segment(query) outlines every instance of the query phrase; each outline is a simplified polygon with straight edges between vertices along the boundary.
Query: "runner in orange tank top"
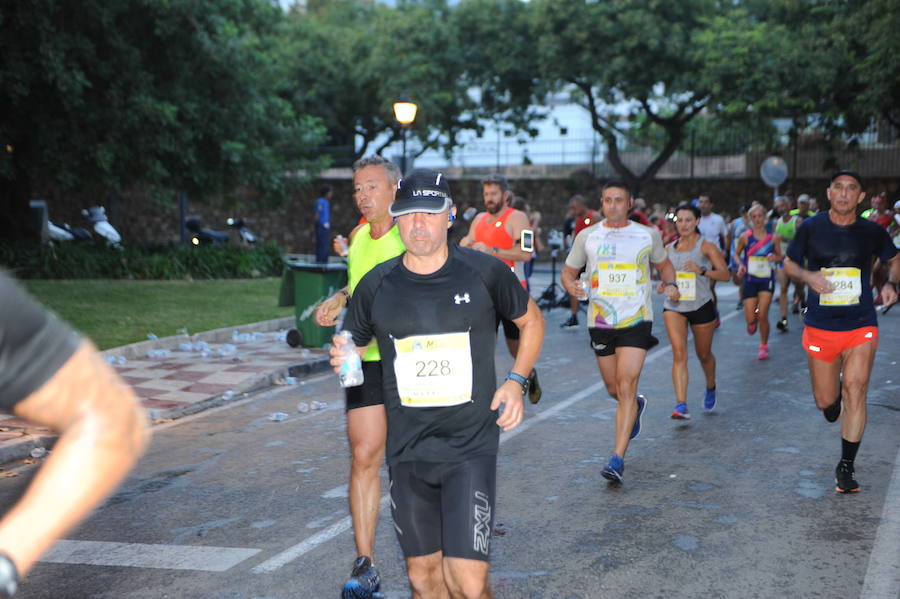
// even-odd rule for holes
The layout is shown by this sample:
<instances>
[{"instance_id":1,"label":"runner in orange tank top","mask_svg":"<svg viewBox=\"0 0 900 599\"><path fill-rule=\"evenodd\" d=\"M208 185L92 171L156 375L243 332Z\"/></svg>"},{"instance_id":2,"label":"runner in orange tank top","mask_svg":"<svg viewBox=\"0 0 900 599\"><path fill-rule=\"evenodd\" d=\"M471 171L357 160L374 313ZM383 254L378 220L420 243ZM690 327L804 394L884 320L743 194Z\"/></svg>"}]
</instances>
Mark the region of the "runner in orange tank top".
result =
<instances>
[{"instance_id":1,"label":"runner in orange tank top","mask_svg":"<svg viewBox=\"0 0 900 599\"><path fill-rule=\"evenodd\" d=\"M468 234L460 241L460 245L493 255L508 265L515 272L521 283L525 286L524 263L531 260L531 252L522 250L519 246L522 231L529 228L529 222L526 214L509 206L511 195L506 177L495 173L482 180L483 200L487 211L478 214L474 219ZM510 321L498 318L498 324L502 323L507 346L513 358L517 355L519 340L518 328ZM532 371L529 381L529 400L533 403L537 403L542 395L536 372Z\"/></svg>"}]
</instances>

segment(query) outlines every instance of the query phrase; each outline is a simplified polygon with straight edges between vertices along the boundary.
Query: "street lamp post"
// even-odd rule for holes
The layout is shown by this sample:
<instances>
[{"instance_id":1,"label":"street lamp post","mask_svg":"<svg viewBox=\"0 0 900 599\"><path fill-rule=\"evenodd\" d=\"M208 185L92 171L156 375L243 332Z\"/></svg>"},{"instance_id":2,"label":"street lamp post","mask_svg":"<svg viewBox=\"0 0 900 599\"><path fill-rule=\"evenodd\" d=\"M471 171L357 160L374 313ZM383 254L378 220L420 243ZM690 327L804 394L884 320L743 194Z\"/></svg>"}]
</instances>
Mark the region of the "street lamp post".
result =
<instances>
[{"instance_id":1,"label":"street lamp post","mask_svg":"<svg viewBox=\"0 0 900 599\"><path fill-rule=\"evenodd\" d=\"M407 152L406 145L408 128L415 120L418 107L415 103L410 100L408 96L404 93L393 105L394 114L396 119L401 126L403 134L402 139L401 173L405 175L407 164Z\"/></svg>"}]
</instances>

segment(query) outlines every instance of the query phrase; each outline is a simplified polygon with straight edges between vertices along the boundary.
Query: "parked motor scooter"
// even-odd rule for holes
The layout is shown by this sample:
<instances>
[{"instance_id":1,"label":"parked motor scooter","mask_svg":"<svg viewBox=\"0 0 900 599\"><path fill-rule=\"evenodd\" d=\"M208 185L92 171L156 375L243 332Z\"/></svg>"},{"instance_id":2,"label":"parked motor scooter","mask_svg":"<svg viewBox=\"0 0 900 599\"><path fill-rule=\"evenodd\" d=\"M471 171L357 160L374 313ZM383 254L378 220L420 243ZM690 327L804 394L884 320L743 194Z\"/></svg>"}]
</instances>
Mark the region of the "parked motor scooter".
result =
<instances>
[{"instance_id":1,"label":"parked motor scooter","mask_svg":"<svg viewBox=\"0 0 900 599\"><path fill-rule=\"evenodd\" d=\"M247 226L243 218L240 217L236 218L231 218L229 217L226 222L228 226L236 230L240 240L243 245L249 246L256 245L258 238Z\"/></svg>"},{"instance_id":2,"label":"parked motor scooter","mask_svg":"<svg viewBox=\"0 0 900 599\"><path fill-rule=\"evenodd\" d=\"M67 222L60 227L49 220L46 201L29 201L29 206L35 229L40 236L41 242L51 245L73 242L90 242L93 238L91 234L87 229L70 226Z\"/></svg>"},{"instance_id":3,"label":"parked motor scooter","mask_svg":"<svg viewBox=\"0 0 900 599\"><path fill-rule=\"evenodd\" d=\"M229 233L214 230L201 227L200 217L192 216L185 219L185 226L192 234L190 239L191 245L198 246L204 245L209 246L223 246L228 243L230 237Z\"/></svg>"},{"instance_id":4,"label":"parked motor scooter","mask_svg":"<svg viewBox=\"0 0 900 599\"><path fill-rule=\"evenodd\" d=\"M94 232L102 239L104 239L108 246L119 250L123 249L121 243L121 236L118 232L109 222L106 216L104 207L100 206L96 206L81 210L82 215L93 225Z\"/></svg>"}]
</instances>

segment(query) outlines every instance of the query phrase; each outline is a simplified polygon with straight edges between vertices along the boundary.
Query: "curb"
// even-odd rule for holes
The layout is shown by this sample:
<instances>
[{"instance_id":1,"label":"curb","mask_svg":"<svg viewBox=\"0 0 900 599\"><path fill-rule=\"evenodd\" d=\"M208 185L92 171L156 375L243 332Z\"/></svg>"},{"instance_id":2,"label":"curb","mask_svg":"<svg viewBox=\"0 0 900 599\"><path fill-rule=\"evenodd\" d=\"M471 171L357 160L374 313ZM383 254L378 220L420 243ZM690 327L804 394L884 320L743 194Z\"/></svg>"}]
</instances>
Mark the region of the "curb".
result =
<instances>
[{"instance_id":1,"label":"curb","mask_svg":"<svg viewBox=\"0 0 900 599\"><path fill-rule=\"evenodd\" d=\"M277 319L221 328L213 330L184 335L184 334L143 341L105 350L99 353L105 358L112 356L117 357L122 356L129 360L144 356L151 350L160 349L173 349L186 340L195 341L204 341L208 343L225 343L231 340L232 332L236 330L240 333L267 332L293 328L297 324L294 315Z\"/></svg>"}]
</instances>

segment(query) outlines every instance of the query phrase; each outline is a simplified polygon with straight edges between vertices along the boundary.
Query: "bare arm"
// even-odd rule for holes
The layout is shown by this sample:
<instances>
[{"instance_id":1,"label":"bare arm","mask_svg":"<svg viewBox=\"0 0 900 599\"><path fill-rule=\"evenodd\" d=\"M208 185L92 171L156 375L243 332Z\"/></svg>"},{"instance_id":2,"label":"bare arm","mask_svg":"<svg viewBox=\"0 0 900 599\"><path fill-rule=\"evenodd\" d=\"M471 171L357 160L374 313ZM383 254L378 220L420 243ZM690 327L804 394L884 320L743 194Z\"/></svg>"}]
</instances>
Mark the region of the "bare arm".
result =
<instances>
[{"instance_id":1,"label":"bare arm","mask_svg":"<svg viewBox=\"0 0 900 599\"><path fill-rule=\"evenodd\" d=\"M513 247L509 249L499 249L495 255L500 258L520 262L526 262L532 260L531 252L523 251L519 245L522 230L529 228L530 224L528 220L527 216L524 212L515 210L506 221L506 228L507 232L514 241Z\"/></svg>"},{"instance_id":2,"label":"bare arm","mask_svg":"<svg viewBox=\"0 0 900 599\"><path fill-rule=\"evenodd\" d=\"M519 329L520 333L519 348L511 371L527 378L531 373L538 359L544 339L545 321L539 309L533 299L529 298L526 313L513 321ZM524 416L524 406L522 389L518 382L506 380L495 392L491 406L491 410L498 410L501 404L505 404L504 412L496 422L503 430L510 430L520 424Z\"/></svg>"},{"instance_id":3,"label":"bare arm","mask_svg":"<svg viewBox=\"0 0 900 599\"><path fill-rule=\"evenodd\" d=\"M886 307L898 301L898 294L895 285L900 282L900 252L889 261L889 273L888 280L881 289L883 304Z\"/></svg>"},{"instance_id":4,"label":"bare arm","mask_svg":"<svg viewBox=\"0 0 900 599\"><path fill-rule=\"evenodd\" d=\"M481 213L476 215L472 222L466 235L460 241L460 246L465 247L471 248L474 243L474 238L475 232L477 225L480 221L480 219L484 217L486 213Z\"/></svg>"},{"instance_id":5,"label":"bare arm","mask_svg":"<svg viewBox=\"0 0 900 599\"><path fill-rule=\"evenodd\" d=\"M661 279L665 294L670 301L678 301L680 298L680 293L675 282L676 276L676 272L674 267L667 257L661 262L657 263L653 263L653 266L658 269Z\"/></svg>"},{"instance_id":6,"label":"bare arm","mask_svg":"<svg viewBox=\"0 0 900 599\"><path fill-rule=\"evenodd\" d=\"M581 271L567 265L564 266L560 276L560 281L563 287L570 296L582 299L586 297L586 295L582 287L576 283Z\"/></svg>"},{"instance_id":7,"label":"bare arm","mask_svg":"<svg viewBox=\"0 0 900 599\"><path fill-rule=\"evenodd\" d=\"M803 268L789 258L785 258L784 265L785 273L790 277L799 280L810 287L814 291L820 294L834 292L834 287L820 271L811 271Z\"/></svg>"},{"instance_id":8,"label":"bare arm","mask_svg":"<svg viewBox=\"0 0 900 599\"><path fill-rule=\"evenodd\" d=\"M14 415L33 423L51 427L60 434L50 457L36 475L23 496L0 522L0 550L9 555L21 574L27 573L50 545L78 523L118 485L144 452L150 437L146 415L133 392L103 360L89 342L83 342L74 355L40 388L15 406Z\"/></svg>"},{"instance_id":9,"label":"bare arm","mask_svg":"<svg viewBox=\"0 0 900 599\"><path fill-rule=\"evenodd\" d=\"M709 259L714 268L706 271L705 275L711 279L723 282L729 280L729 272L722 254L714 244L704 240L701 246L701 250L705 256Z\"/></svg>"}]
</instances>

